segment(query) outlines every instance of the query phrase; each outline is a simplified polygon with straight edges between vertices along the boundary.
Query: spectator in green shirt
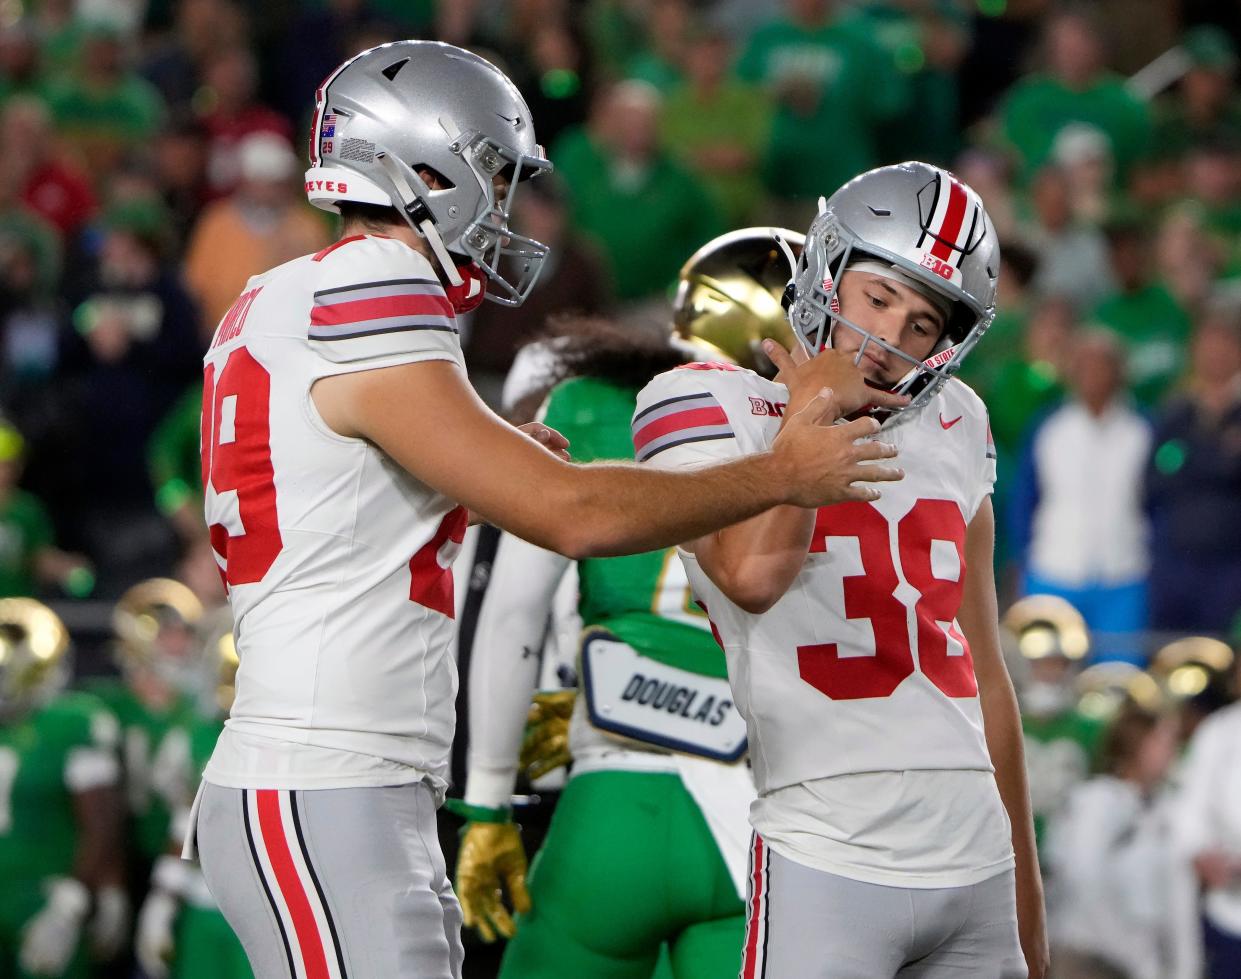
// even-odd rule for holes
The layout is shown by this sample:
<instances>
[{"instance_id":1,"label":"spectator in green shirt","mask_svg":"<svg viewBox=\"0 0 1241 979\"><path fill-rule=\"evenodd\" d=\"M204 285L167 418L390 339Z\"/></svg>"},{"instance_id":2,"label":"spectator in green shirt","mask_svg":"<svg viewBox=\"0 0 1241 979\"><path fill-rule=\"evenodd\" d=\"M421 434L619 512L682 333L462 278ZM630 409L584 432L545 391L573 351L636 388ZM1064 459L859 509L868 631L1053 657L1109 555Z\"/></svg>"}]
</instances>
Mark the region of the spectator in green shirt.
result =
<instances>
[{"instance_id":1,"label":"spectator in green shirt","mask_svg":"<svg viewBox=\"0 0 1241 979\"><path fill-rule=\"evenodd\" d=\"M147 445L147 465L159 510L171 521L183 538L191 540L203 533L200 439L202 402L202 384L195 384L186 390L156 427Z\"/></svg>"},{"instance_id":2,"label":"spectator in green shirt","mask_svg":"<svg viewBox=\"0 0 1241 979\"><path fill-rule=\"evenodd\" d=\"M1186 32L1179 45L1189 61L1189 67L1172 96L1157 106L1154 149L1162 157L1177 159L1183 157L1196 144L1227 139L1241 142L1241 100L1236 87L1237 52L1227 33L1212 25L1201 25Z\"/></svg>"},{"instance_id":3,"label":"spectator in green shirt","mask_svg":"<svg viewBox=\"0 0 1241 979\"><path fill-rule=\"evenodd\" d=\"M809 222L817 198L880 162L876 143L880 128L900 114L908 99L907 87L888 54L871 37L868 23L855 15L843 13L833 0L786 0L787 15L757 28L737 65L740 79L765 86L776 100L776 113L763 178L775 205L771 223L800 228Z\"/></svg>"},{"instance_id":4,"label":"spectator in green shirt","mask_svg":"<svg viewBox=\"0 0 1241 979\"><path fill-rule=\"evenodd\" d=\"M46 86L40 45L32 24L26 20L0 29L0 103L6 102L11 96L20 95L43 96Z\"/></svg>"},{"instance_id":5,"label":"spectator in green shirt","mask_svg":"<svg viewBox=\"0 0 1241 979\"><path fill-rule=\"evenodd\" d=\"M57 128L79 155L84 166L100 184L114 171L125 152L151 138L161 123L164 110L163 101L157 90L128 67L122 38L107 24L91 24L83 37L75 72L48 88L48 100Z\"/></svg>"},{"instance_id":6,"label":"spectator in green shirt","mask_svg":"<svg viewBox=\"0 0 1241 979\"><path fill-rule=\"evenodd\" d=\"M646 28L647 45L628 61L625 71L625 77L648 82L665 95L680 85L684 78L685 47L690 27L690 13L686 0L655 0L649 6Z\"/></svg>"},{"instance_id":7,"label":"spectator in green shirt","mask_svg":"<svg viewBox=\"0 0 1241 979\"><path fill-rule=\"evenodd\" d=\"M763 193L758 167L771 130L772 109L765 95L755 87L728 77L731 43L722 32L701 29L692 36L687 49L685 63L687 80L665 99L661 119L662 139L668 150L701 177L718 202L730 227L740 227L753 223Z\"/></svg>"},{"instance_id":8,"label":"spectator in green shirt","mask_svg":"<svg viewBox=\"0 0 1241 979\"><path fill-rule=\"evenodd\" d=\"M1125 347L1128 362L1127 373L1134 395L1142 406L1153 406L1159 402L1181 375L1191 329L1190 315L1176 300L1165 284L1155 277L1151 257L1152 243L1149 229L1135 216L1117 216L1105 228L1117 291L1102 301L1093 311L1092 321L1115 332Z\"/></svg>"},{"instance_id":9,"label":"spectator in green shirt","mask_svg":"<svg viewBox=\"0 0 1241 979\"><path fill-rule=\"evenodd\" d=\"M1076 123L1092 126L1102 132L1110 142L1118 182L1123 185L1131 168L1149 149L1152 125L1147 105L1127 90L1120 78L1105 69L1100 35L1087 14L1077 10L1063 10L1048 19L1044 41L1046 69L1021 79L1010 91L1001 111L1001 125L1005 139L1015 151L1027 178L1048 162L1057 136L1065 126Z\"/></svg>"},{"instance_id":10,"label":"spectator in green shirt","mask_svg":"<svg viewBox=\"0 0 1241 979\"><path fill-rule=\"evenodd\" d=\"M594 237L610 263L616 295L623 302L647 300L663 292L674 280L683 261L703 243L723 231L723 221L697 175L686 170L660 149L658 135L659 95L648 83L630 80L616 85L599 95L586 126L565 132L550 155L571 193L571 222L577 230Z\"/></svg>"},{"instance_id":11,"label":"spectator in green shirt","mask_svg":"<svg viewBox=\"0 0 1241 979\"><path fill-rule=\"evenodd\" d=\"M84 595L92 591L94 579L88 563L81 556L67 553L55 547L52 525L46 509L38 498L18 487L24 453L24 440L15 428L0 420L0 597L33 596L45 585L57 585L69 594Z\"/></svg>"}]
</instances>

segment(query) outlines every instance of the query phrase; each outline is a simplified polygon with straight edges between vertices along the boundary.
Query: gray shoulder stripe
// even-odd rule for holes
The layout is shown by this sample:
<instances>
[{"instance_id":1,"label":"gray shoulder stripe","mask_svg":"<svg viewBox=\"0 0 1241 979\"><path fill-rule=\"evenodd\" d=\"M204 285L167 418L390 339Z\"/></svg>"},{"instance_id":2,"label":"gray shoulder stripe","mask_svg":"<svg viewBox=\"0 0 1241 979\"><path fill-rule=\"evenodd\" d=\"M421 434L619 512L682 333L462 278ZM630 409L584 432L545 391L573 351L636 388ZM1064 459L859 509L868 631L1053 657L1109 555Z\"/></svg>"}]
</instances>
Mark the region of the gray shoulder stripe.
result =
<instances>
[{"instance_id":1,"label":"gray shoulder stripe","mask_svg":"<svg viewBox=\"0 0 1241 979\"><path fill-rule=\"evenodd\" d=\"M381 287L408 285L439 285L438 281L418 278L408 278L406 279L397 279L359 283L316 291L313 296L317 299L321 297L359 290Z\"/></svg>"},{"instance_id":2,"label":"gray shoulder stripe","mask_svg":"<svg viewBox=\"0 0 1241 979\"><path fill-rule=\"evenodd\" d=\"M314 332L309 333L309 339L324 342L345 340L368 336L374 336L393 333L419 331L441 332L450 333L455 335L459 333L457 328L445 325L427 325L407 324L409 325L393 326L370 330L365 330L344 334L322 334Z\"/></svg>"},{"instance_id":3,"label":"gray shoulder stripe","mask_svg":"<svg viewBox=\"0 0 1241 979\"><path fill-rule=\"evenodd\" d=\"M659 445L651 450L637 456L635 461L644 462L670 448L690 443L714 440L735 439L735 434L730 432L726 433L721 433L692 436Z\"/></svg>"},{"instance_id":4,"label":"gray shoulder stripe","mask_svg":"<svg viewBox=\"0 0 1241 979\"><path fill-rule=\"evenodd\" d=\"M703 392L699 393L691 394L666 399L649 406L634 416L633 420L634 424L647 415L665 406L676 403L691 400L695 400L714 397L708 392Z\"/></svg>"}]
</instances>

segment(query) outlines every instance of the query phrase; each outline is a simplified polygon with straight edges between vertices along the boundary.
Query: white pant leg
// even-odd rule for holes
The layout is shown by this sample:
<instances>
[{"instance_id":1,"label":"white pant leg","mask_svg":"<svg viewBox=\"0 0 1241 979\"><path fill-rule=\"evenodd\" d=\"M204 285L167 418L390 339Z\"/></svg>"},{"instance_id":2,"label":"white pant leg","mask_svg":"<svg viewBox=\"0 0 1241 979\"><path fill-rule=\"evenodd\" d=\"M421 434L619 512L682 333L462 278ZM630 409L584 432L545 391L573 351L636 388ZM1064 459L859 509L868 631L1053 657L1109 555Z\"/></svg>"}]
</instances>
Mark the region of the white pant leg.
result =
<instances>
[{"instance_id":1,"label":"white pant leg","mask_svg":"<svg viewBox=\"0 0 1241 979\"><path fill-rule=\"evenodd\" d=\"M1014 870L1010 870L965 888L950 888L913 892L915 924L918 936L915 952L919 957L898 973L899 979L964 979L969 976L984 979L1026 979L1028 972L1021 948L1017 925Z\"/></svg>"},{"instance_id":2,"label":"white pant leg","mask_svg":"<svg viewBox=\"0 0 1241 979\"><path fill-rule=\"evenodd\" d=\"M207 785L197 823L198 848L208 886L243 944L258 979L318 979L459 979L461 967L460 916L436 837L434 795L425 785L415 784L395 787L293 791L228 789Z\"/></svg>"},{"instance_id":3,"label":"white pant leg","mask_svg":"<svg viewBox=\"0 0 1241 979\"><path fill-rule=\"evenodd\" d=\"M756 835L751 857L747 929L740 979L1024 979L1026 971L1017 933L1014 876L1011 870L974 885L954 888L905 888L861 882L805 866L774 852Z\"/></svg>"}]
</instances>

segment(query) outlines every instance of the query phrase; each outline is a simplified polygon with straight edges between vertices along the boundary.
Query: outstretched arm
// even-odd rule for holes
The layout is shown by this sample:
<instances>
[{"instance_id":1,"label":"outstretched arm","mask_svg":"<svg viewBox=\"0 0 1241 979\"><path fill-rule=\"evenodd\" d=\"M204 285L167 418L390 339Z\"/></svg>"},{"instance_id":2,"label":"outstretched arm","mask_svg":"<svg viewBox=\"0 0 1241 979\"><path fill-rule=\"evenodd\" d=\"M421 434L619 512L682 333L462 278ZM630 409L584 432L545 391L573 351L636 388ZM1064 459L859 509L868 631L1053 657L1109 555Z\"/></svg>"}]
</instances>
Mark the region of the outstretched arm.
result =
<instances>
[{"instance_id":1,"label":"outstretched arm","mask_svg":"<svg viewBox=\"0 0 1241 979\"><path fill-rule=\"evenodd\" d=\"M321 378L311 392L324 421L340 435L371 440L412 475L517 536L574 558L649 551L695 538L787 502L807 506L874 497L873 481L899 478L897 471L858 463L892 455L886 447L853 443L877 428L871 419L827 427L821 423L835 415L828 397L819 396L786 423L772 451L692 472L665 472L621 464L571 465L499 419L479 400L456 365L447 361L425 361Z\"/></svg>"}]
</instances>

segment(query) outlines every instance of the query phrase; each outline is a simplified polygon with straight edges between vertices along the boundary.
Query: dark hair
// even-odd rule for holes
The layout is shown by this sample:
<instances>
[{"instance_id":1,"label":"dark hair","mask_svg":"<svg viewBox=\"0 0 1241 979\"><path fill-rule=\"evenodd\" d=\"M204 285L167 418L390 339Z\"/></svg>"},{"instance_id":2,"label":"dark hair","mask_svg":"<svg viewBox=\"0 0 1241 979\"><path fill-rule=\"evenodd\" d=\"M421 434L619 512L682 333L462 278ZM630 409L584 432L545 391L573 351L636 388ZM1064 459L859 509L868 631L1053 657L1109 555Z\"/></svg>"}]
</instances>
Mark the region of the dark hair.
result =
<instances>
[{"instance_id":1,"label":"dark hair","mask_svg":"<svg viewBox=\"0 0 1241 979\"><path fill-rule=\"evenodd\" d=\"M377 229L405 223L399 211L391 205L379 205L350 201L340 201L337 205L342 224L342 230L354 225Z\"/></svg>"},{"instance_id":2,"label":"dark hair","mask_svg":"<svg viewBox=\"0 0 1241 979\"><path fill-rule=\"evenodd\" d=\"M548 392L562 381L577 377L592 377L629 387L641 388L655 376L690 361L691 355L673 344L671 332L662 333L641 327L625 326L608 319L577 314L566 314L550 318L547 327L534 339L550 344L555 356L555 364L538 390L524 397L505 414L511 421L521 422L531 419Z\"/></svg>"},{"instance_id":3,"label":"dark hair","mask_svg":"<svg viewBox=\"0 0 1241 979\"><path fill-rule=\"evenodd\" d=\"M1159 715L1130 701L1123 705L1104 733L1098 756L1098 770L1106 775L1121 776L1124 770L1136 757L1144 741L1158 726L1160 719Z\"/></svg>"}]
</instances>

